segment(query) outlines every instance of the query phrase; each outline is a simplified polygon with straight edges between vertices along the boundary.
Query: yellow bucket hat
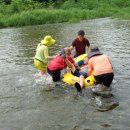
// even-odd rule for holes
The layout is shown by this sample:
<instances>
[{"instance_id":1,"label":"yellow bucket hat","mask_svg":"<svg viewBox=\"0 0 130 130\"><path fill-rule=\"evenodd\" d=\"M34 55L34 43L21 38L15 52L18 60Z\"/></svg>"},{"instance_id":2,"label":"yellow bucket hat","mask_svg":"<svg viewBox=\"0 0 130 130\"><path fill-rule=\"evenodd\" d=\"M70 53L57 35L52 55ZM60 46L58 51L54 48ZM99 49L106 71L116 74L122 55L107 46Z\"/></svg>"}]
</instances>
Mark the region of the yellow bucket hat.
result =
<instances>
[{"instance_id":1,"label":"yellow bucket hat","mask_svg":"<svg viewBox=\"0 0 130 130\"><path fill-rule=\"evenodd\" d=\"M50 35L47 35L47 37L46 35L42 41L41 39L41 43L47 46L51 46L51 45L55 44L56 40L54 40Z\"/></svg>"}]
</instances>

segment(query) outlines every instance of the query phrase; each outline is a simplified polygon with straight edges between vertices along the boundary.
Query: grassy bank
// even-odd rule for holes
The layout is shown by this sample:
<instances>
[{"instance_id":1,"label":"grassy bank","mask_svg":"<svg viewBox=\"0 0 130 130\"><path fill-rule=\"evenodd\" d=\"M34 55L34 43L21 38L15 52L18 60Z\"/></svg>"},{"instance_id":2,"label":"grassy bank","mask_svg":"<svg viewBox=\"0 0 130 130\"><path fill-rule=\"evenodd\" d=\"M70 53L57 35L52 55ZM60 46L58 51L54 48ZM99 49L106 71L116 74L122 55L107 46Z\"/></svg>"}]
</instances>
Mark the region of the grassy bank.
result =
<instances>
[{"instance_id":1,"label":"grassy bank","mask_svg":"<svg viewBox=\"0 0 130 130\"><path fill-rule=\"evenodd\" d=\"M130 1L128 0L107 0L109 1L103 0L80 0L80 2L74 3L74 1L70 0L69 0L65 2L59 6L55 6L55 3L50 3L47 5L30 1L29 3L24 3L20 1L22 0L13 0L13 1L10 5L6 5L3 3L0 4L0 27L16 27L29 25L33 25L51 23L72 22L78 22L81 20L98 18L109 17L117 18L122 19L130 19Z\"/></svg>"}]
</instances>

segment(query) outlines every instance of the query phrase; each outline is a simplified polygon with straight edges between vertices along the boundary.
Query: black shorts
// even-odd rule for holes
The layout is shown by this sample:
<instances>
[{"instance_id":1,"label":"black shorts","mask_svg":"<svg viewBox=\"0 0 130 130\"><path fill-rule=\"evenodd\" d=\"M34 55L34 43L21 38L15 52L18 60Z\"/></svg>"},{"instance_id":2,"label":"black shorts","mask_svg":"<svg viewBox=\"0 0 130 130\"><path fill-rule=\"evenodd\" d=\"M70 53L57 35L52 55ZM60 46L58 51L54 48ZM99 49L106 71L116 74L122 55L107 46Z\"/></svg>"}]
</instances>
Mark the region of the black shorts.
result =
<instances>
[{"instance_id":1,"label":"black shorts","mask_svg":"<svg viewBox=\"0 0 130 130\"><path fill-rule=\"evenodd\" d=\"M47 72L52 76L52 80L55 82L59 81L60 80L61 70L60 69L52 71L53 70L49 70L49 68L47 68Z\"/></svg>"},{"instance_id":2,"label":"black shorts","mask_svg":"<svg viewBox=\"0 0 130 130\"><path fill-rule=\"evenodd\" d=\"M103 74L95 76L94 76L96 80L97 85L98 83L101 84L106 85L104 86L110 87L111 84L114 77L114 74L112 73L105 73L107 74Z\"/></svg>"},{"instance_id":3,"label":"black shorts","mask_svg":"<svg viewBox=\"0 0 130 130\"><path fill-rule=\"evenodd\" d=\"M78 77L81 75L84 76L85 79L87 77L87 73L81 71L77 69L73 72L75 73L71 73L74 75Z\"/></svg>"}]
</instances>

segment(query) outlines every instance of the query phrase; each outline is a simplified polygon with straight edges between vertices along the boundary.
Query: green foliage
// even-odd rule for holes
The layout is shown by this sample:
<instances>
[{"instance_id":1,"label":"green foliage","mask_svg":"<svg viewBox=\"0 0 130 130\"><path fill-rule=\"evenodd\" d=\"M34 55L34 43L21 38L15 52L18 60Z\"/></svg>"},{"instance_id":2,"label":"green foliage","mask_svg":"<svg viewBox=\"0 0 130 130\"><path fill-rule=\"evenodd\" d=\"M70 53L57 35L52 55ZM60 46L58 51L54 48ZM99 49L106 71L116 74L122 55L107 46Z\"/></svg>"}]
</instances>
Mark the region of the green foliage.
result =
<instances>
[{"instance_id":1,"label":"green foliage","mask_svg":"<svg viewBox=\"0 0 130 130\"><path fill-rule=\"evenodd\" d=\"M61 4L61 8L66 9L75 8L76 7L74 1L68 0L67 1L66 0L62 6Z\"/></svg>"},{"instance_id":2,"label":"green foliage","mask_svg":"<svg viewBox=\"0 0 130 130\"><path fill-rule=\"evenodd\" d=\"M10 12L12 13L21 12L22 10L22 1L20 0L12 0L10 6Z\"/></svg>"},{"instance_id":3,"label":"green foliage","mask_svg":"<svg viewBox=\"0 0 130 130\"><path fill-rule=\"evenodd\" d=\"M93 10L91 9L98 8L99 7L99 3L98 0L82 0L78 3L77 3L79 8L84 9L88 9Z\"/></svg>"},{"instance_id":4,"label":"green foliage","mask_svg":"<svg viewBox=\"0 0 130 130\"><path fill-rule=\"evenodd\" d=\"M0 3L0 13L2 14L6 14L7 7L4 3Z\"/></svg>"},{"instance_id":5,"label":"green foliage","mask_svg":"<svg viewBox=\"0 0 130 130\"><path fill-rule=\"evenodd\" d=\"M2 2L0 6L0 12L2 12L4 14L10 14L19 13L26 10L31 10L43 8L44 5L40 3L32 1L33 0L12 0L11 3L12 4L6 5Z\"/></svg>"},{"instance_id":6,"label":"green foliage","mask_svg":"<svg viewBox=\"0 0 130 130\"><path fill-rule=\"evenodd\" d=\"M12 0L11 4L6 4L0 0L0 27L19 26L33 25L40 24L52 23L65 22L78 22L81 20L97 18L106 17L115 17L127 19L130 19L130 0L77 0L77 2L74 1L76 0L48 0L48 2L42 2L40 3L36 1L38 0L32 1L34 0Z\"/></svg>"},{"instance_id":7,"label":"green foliage","mask_svg":"<svg viewBox=\"0 0 130 130\"><path fill-rule=\"evenodd\" d=\"M116 7L114 6L121 7L130 7L130 0L109 0L109 2L112 6Z\"/></svg>"},{"instance_id":8,"label":"green foliage","mask_svg":"<svg viewBox=\"0 0 130 130\"><path fill-rule=\"evenodd\" d=\"M130 5L129 7L123 8L114 14L113 15L112 17L115 18L119 17L117 18L122 19L130 19Z\"/></svg>"},{"instance_id":9,"label":"green foliage","mask_svg":"<svg viewBox=\"0 0 130 130\"><path fill-rule=\"evenodd\" d=\"M91 9L98 8L99 7L99 3L98 0L78 0L78 2L76 2L73 0L69 0L65 1L63 5L62 4L61 8L66 9L70 8L68 9L73 8L84 9L88 9L93 10Z\"/></svg>"},{"instance_id":10,"label":"green foliage","mask_svg":"<svg viewBox=\"0 0 130 130\"><path fill-rule=\"evenodd\" d=\"M28 10L39 9L43 7L43 4L41 3L30 0L27 0L23 2L23 10Z\"/></svg>"},{"instance_id":11,"label":"green foliage","mask_svg":"<svg viewBox=\"0 0 130 130\"><path fill-rule=\"evenodd\" d=\"M1 13L0 16L0 28L5 27L5 24L2 18L3 17Z\"/></svg>"}]
</instances>

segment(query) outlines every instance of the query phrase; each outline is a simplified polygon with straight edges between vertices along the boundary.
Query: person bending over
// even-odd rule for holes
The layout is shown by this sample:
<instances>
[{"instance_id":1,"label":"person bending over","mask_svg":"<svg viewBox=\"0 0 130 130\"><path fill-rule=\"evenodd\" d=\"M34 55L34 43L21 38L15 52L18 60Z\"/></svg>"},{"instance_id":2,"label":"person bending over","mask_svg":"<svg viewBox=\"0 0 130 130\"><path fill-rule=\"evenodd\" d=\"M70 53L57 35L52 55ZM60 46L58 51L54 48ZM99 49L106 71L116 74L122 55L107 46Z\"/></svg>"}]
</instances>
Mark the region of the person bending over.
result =
<instances>
[{"instance_id":1,"label":"person bending over","mask_svg":"<svg viewBox=\"0 0 130 130\"><path fill-rule=\"evenodd\" d=\"M98 47L93 47L87 57L88 57L88 76L90 76L93 71L93 74L97 84L101 84L98 89L98 87L97 86L97 90L94 91L103 91L108 90L108 89L110 86L114 77L113 69L112 64L112 62L108 56L103 54L103 53L100 52Z\"/></svg>"},{"instance_id":2,"label":"person bending over","mask_svg":"<svg viewBox=\"0 0 130 130\"><path fill-rule=\"evenodd\" d=\"M61 53L56 56L48 63L47 68L47 72L52 76L52 80L55 82L59 81L61 79L60 74L61 76L61 70L68 68L67 67L65 60L66 56L68 60L74 65L76 65L72 57L71 56L71 52L69 47L64 48L61 52Z\"/></svg>"}]
</instances>

